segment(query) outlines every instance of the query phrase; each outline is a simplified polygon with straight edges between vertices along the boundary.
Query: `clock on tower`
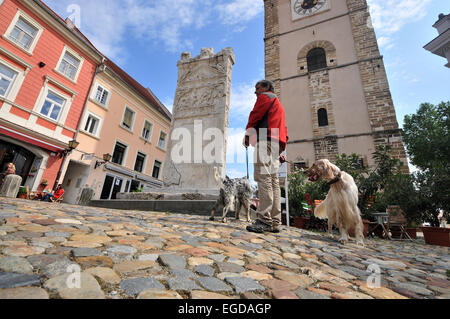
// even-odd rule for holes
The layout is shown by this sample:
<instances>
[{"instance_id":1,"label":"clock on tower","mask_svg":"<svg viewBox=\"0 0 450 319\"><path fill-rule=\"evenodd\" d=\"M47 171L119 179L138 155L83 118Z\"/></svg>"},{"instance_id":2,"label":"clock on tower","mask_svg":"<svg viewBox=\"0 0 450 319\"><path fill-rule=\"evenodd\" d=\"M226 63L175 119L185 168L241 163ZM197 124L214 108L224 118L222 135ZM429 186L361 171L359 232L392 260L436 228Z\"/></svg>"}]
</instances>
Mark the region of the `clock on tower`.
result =
<instances>
[{"instance_id":1,"label":"clock on tower","mask_svg":"<svg viewBox=\"0 0 450 319\"><path fill-rule=\"evenodd\" d=\"M318 13L330 9L330 0L291 0L291 4L292 18L294 20L298 19Z\"/></svg>"}]
</instances>

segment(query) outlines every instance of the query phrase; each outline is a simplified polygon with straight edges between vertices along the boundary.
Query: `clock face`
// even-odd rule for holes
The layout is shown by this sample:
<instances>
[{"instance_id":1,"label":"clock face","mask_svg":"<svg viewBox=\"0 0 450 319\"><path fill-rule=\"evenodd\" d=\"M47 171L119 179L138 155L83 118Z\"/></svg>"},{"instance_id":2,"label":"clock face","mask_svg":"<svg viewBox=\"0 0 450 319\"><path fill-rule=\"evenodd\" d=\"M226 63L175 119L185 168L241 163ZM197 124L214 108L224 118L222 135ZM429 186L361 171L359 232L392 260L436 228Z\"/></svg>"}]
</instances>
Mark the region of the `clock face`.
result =
<instances>
[{"instance_id":1,"label":"clock face","mask_svg":"<svg viewBox=\"0 0 450 319\"><path fill-rule=\"evenodd\" d=\"M329 8L329 0L295 0L292 8L293 10L293 18L297 18L302 17L309 15L311 15L323 10Z\"/></svg>"}]
</instances>

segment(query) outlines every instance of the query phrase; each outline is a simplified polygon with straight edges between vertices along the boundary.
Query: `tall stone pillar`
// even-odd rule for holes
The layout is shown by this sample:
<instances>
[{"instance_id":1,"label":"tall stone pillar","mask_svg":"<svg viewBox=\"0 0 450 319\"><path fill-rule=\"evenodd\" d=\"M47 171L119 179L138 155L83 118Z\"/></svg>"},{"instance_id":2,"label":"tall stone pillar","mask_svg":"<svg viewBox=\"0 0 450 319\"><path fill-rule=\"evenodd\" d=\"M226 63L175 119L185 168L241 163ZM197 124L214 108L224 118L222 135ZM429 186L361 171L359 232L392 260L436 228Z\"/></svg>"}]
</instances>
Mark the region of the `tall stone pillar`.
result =
<instances>
[{"instance_id":1,"label":"tall stone pillar","mask_svg":"<svg viewBox=\"0 0 450 319\"><path fill-rule=\"evenodd\" d=\"M219 175L224 176L225 172L227 131L229 123L229 113L232 67L235 61L234 53L232 48L226 48L215 55L212 48L203 48L200 55L193 58L189 52L182 53L181 58L178 62L178 79L173 108L173 116L163 177L165 190L179 193L194 192L218 192L218 185L214 177L214 168L218 168Z\"/></svg>"}]
</instances>

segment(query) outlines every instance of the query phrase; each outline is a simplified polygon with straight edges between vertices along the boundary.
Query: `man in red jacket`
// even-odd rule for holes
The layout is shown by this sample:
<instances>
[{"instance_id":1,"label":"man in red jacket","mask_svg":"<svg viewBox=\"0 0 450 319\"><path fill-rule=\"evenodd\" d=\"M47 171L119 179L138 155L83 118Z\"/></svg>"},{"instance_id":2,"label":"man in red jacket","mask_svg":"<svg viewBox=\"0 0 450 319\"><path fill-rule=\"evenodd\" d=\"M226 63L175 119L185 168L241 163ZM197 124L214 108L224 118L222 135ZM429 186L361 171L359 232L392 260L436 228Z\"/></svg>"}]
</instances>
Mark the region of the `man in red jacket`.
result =
<instances>
[{"instance_id":1,"label":"man in red jacket","mask_svg":"<svg viewBox=\"0 0 450 319\"><path fill-rule=\"evenodd\" d=\"M258 97L254 107L249 116L244 142L245 148L250 145L255 146L254 179L258 184L258 194L260 201L257 211L256 221L251 225L247 226L247 230L252 232L261 233L268 231L276 233L280 231L279 227L281 223L281 214L280 189L278 175L278 171L280 163L285 161L284 155L279 155L285 150L288 139L287 130L285 122L285 112L278 98L274 93L273 82L266 80L261 80L255 86L255 93Z\"/></svg>"}]
</instances>

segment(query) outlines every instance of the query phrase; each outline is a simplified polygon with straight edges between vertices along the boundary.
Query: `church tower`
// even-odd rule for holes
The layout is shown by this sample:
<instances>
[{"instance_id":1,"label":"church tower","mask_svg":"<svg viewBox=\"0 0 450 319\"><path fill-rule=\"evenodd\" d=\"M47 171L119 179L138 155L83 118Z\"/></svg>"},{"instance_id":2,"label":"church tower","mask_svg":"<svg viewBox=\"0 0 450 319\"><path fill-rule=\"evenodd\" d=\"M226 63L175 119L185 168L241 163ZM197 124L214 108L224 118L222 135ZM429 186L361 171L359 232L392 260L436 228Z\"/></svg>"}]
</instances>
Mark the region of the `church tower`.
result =
<instances>
[{"instance_id":1,"label":"church tower","mask_svg":"<svg viewBox=\"0 0 450 319\"><path fill-rule=\"evenodd\" d=\"M265 12L265 66L266 78L275 82L275 89L285 109L289 138L287 153L289 159L309 166L317 159L326 158L333 160L337 154L344 153L348 154L355 153L362 155L366 166L374 166L372 155L376 146L388 144L392 147L392 155L402 161L404 170L408 170L406 156L384 67L383 58L380 54L366 0L264 0Z\"/></svg>"}]
</instances>

